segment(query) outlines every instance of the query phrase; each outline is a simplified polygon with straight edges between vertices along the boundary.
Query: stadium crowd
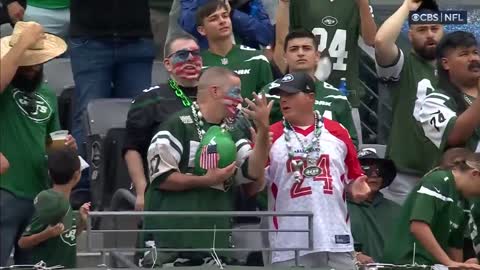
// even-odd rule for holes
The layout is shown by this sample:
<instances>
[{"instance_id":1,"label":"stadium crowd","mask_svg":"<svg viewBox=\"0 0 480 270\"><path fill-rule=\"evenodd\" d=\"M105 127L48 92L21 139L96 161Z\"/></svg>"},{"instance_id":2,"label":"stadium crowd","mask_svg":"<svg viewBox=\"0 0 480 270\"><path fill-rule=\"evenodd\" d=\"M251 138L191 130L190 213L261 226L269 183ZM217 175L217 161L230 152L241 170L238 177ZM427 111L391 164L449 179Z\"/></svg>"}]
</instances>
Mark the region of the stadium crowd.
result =
<instances>
[{"instance_id":1,"label":"stadium crowd","mask_svg":"<svg viewBox=\"0 0 480 270\"><path fill-rule=\"evenodd\" d=\"M80 163L87 161L85 112L89 103L100 98L132 98L125 125L126 131L121 153L132 183L136 211L275 211L282 212L309 211L313 213L313 249L300 252L299 263L306 267L327 267L335 269L353 269L370 263L411 264L444 266L453 269L480 269L480 206L480 65L479 44L474 35L464 31L445 32L442 24L409 24L408 36L412 49L405 52L397 43L403 26L413 12L434 13L440 10L435 0L406 0L377 28L370 0L172 0L138 0L128 6L119 0L1 0L5 14L14 31L0 40L0 266L9 265L12 252L14 264L33 264L43 261L49 266L76 267L76 238L85 228L89 212L97 206L85 198L75 210L69 199L76 189L91 189L89 169ZM360 54L359 40L374 51L377 78L391 94L392 123L385 155L375 147L363 145L353 117L366 95L359 68ZM61 130L56 95L44 81L43 65L57 58L70 58L74 78L72 132ZM236 220L226 217L168 217L144 216L140 225L143 229L218 229L213 245L220 249L234 246L231 233L220 229L231 229ZM243 263L222 252L157 252L154 259L150 251L138 255L141 267L192 266L216 263L231 265ZM279 215L261 219L263 224L274 231L268 233L268 246L275 249L306 247L309 241L305 233L280 230L305 230L309 226L306 218ZM210 248L213 235L209 232L149 232L139 235L137 247L178 248ZM294 252L281 250L264 255L259 264L281 267L295 265ZM152 66L155 59L163 61L169 80L152 86Z\"/></svg>"}]
</instances>

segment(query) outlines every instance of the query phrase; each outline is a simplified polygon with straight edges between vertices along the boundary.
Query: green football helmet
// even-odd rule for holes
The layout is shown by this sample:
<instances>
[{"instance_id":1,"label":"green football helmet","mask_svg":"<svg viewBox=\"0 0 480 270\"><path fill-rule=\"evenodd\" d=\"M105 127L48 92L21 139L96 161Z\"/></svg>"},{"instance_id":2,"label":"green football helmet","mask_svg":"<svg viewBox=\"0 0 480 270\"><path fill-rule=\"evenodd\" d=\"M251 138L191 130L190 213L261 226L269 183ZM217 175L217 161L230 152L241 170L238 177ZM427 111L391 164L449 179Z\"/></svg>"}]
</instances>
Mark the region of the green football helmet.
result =
<instances>
[{"instance_id":1,"label":"green football helmet","mask_svg":"<svg viewBox=\"0 0 480 270\"><path fill-rule=\"evenodd\" d=\"M202 141L200 143L195 156L195 162L194 175L204 176L209 168L224 168L236 161L236 146L230 133L224 130L219 126L211 126L203 137ZM225 191L232 185L231 180L224 183L223 187L213 187Z\"/></svg>"}]
</instances>

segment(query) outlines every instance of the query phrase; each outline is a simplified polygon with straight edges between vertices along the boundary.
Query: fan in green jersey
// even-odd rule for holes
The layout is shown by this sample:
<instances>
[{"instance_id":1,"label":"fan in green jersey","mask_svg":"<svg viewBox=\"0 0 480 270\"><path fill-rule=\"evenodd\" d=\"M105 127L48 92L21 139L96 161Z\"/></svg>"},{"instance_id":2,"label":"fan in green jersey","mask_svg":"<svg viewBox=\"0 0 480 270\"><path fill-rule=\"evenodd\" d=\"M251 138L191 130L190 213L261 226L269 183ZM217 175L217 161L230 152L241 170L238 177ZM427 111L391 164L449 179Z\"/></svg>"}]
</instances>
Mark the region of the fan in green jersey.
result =
<instances>
[{"instance_id":1,"label":"fan in green jersey","mask_svg":"<svg viewBox=\"0 0 480 270\"><path fill-rule=\"evenodd\" d=\"M468 206L467 199L480 196L480 152L461 157L457 155L453 161L453 167L443 165L424 176L407 198L394 232L386 242L383 261L388 263L403 264L414 262L423 265L430 265L439 264L454 268L464 269L480 269L479 265L468 265L463 263L463 257L462 253L464 234L468 219L466 210Z\"/></svg>"},{"instance_id":2,"label":"fan in green jersey","mask_svg":"<svg viewBox=\"0 0 480 270\"><path fill-rule=\"evenodd\" d=\"M441 151L450 147L464 146L475 152L480 152L480 100L478 96L480 89L480 59L478 43L473 34L461 31L447 34L438 45L437 54L437 59L439 74L439 80L437 89L426 97L422 103L418 118L427 138Z\"/></svg>"},{"instance_id":3,"label":"fan in green jersey","mask_svg":"<svg viewBox=\"0 0 480 270\"><path fill-rule=\"evenodd\" d=\"M0 266L6 266L13 248L24 229L33 212L33 200L38 193L50 187L51 183L46 170L46 156L47 143L50 133L60 130L56 96L43 81L43 64L65 52L67 45L63 40L50 34L45 34L41 25L33 22L17 22L11 36L2 37L0 41L0 56L1 60L0 77L0 114L2 118L0 122L0 153L6 159L0 158L0 214ZM22 264L25 256L20 256L21 249L15 248L15 264ZM68 135L66 143L76 149L75 140ZM8 170L4 169L6 160L11 165Z\"/></svg>"},{"instance_id":4,"label":"fan in green jersey","mask_svg":"<svg viewBox=\"0 0 480 270\"><path fill-rule=\"evenodd\" d=\"M220 66L228 68L238 74L241 79L242 89L241 93L244 98L252 98L252 92L260 92L263 86L271 82L273 79L269 62L267 58L260 51L241 45L234 45L232 38L232 23L228 11L228 7L221 1L210 1L198 9L197 14L197 18L198 32L207 38L209 45L208 50L203 51L201 55L202 56L204 68L215 66Z\"/></svg>"},{"instance_id":5,"label":"fan in green jersey","mask_svg":"<svg viewBox=\"0 0 480 270\"><path fill-rule=\"evenodd\" d=\"M246 100L250 109L243 109L253 120L257 128L255 144L253 148L244 131L238 129L225 119L234 117L234 109L242 100L239 94L240 78L233 72L223 67L213 67L206 70L199 79L197 94L197 101L192 106L172 115L169 119L160 125L151 142L148 152L148 159L150 168L150 184L146 191L145 210L150 211L233 211L234 191L241 183L252 195L263 186L263 174L268 155L269 129L269 114L272 103L267 104L266 98L254 95L256 103ZM178 248L211 248L214 240L216 248L227 248L231 245L229 232L216 232L215 237L212 232L180 232L168 233L162 232L149 234L146 239L153 239L157 247ZM147 216L144 221L144 228L149 229L231 229L231 217L203 217L193 216L155 217ZM177 266L182 265L199 265L211 260L209 253L191 252L187 253L171 253L159 255L158 264L172 263Z\"/></svg>"},{"instance_id":6,"label":"fan in green jersey","mask_svg":"<svg viewBox=\"0 0 480 270\"><path fill-rule=\"evenodd\" d=\"M341 78L346 78L350 93L348 97L354 107L359 107L360 103L360 99L363 95L364 91L359 80L359 61L360 49L358 45L360 36L366 44L372 46L374 42L377 27L374 21L371 7L368 0L290 0L289 14L282 16L286 19L290 18L289 25L291 29L304 29L311 32L318 38L319 42L318 51L322 52L330 64L327 69L320 73L330 73L327 82L335 86L339 86ZM277 22L277 27L284 24ZM319 65L320 69L324 65Z\"/></svg>"},{"instance_id":7,"label":"fan in green jersey","mask_svg":"<svg viewBox=\"0 0 480 270\"><path fill-rule=\"evenodd\" d=\"M29 225L18 242L20 248L29 250L31 254L33 264L44 261L48 267L58 266L59 265L68 268L76 268L76 237L86 227L86 221L91 203L87 203L81 206L79 219L74 214L69 201L70 192L80 180L80 162L77 152L71 149L65 148L57 150L53 150L48 157L48 164L49 172L54 184L52 189L46 190L39 193L34 200L35 213Z\"/></svg>"},{"instance_id":8,"label":"fan in green jersey","mask_svg":"<svg viewBox=\"0 0 480 270\"><path fill-rule=\"evenodd\" d=\"M320 59L320 54L316 49L318 46L318 41L311 32L301 30L291 32L286 36L282 49L285 53L281 56L285 61L288 66L289 72L295 72L302 71L307 72L313 78L315 78L316 67L319 63ZM340 123L348 130L351 137L355 144L358 145L358 137L352 117L352 112L350 104L346 97L337 89L328 83L315 79L315 109L319 111L323 116L329 119L334 120ZM273 95L268 95L269 98L275 101L271 114L271 122L274 123L282 119L279 103L279 96ZM276 87L274 81L263 88L263 92L268 93L269 89ZM281 48L277 47L277 52Z\"/></svg>"},{"instance_id":9,"label":"fan in green jersey","mask_svg":"<svg viewBox=\"0 0 480 270\"><path fill-rule=\"evenodd\" d=\"M424 133L415 120L419 112L422 100L432 91L436 81L435 56L437 45L443 35L443 27L439 24L413 24L409 26L408 36L413 48L410 52L402 51L396 43L404 23L407 19L410 11L425 12L434 12L439 10L434 1L428 1L404 0L403 4L397 10L379 29L376 37L375 46L377 65L377 73L379 78L384 81L392 99L392 121L388 139L387 156L395 162L398 170L397 178L384 193L386 197L401 204L421 177L435 165L441 154L435 146L427 141ZM384 99L380 101L390 103Z\"/></svg>"}]
</instances>

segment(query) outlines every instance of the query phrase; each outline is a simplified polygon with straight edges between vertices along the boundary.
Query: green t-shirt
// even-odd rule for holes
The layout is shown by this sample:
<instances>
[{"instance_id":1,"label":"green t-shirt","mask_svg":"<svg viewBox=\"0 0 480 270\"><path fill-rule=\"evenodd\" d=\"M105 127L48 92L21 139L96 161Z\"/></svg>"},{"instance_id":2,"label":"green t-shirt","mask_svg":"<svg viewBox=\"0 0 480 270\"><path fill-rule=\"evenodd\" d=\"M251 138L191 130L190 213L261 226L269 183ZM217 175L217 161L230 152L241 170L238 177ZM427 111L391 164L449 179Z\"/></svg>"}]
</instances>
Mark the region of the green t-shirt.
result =
<instances>
[{"instance_id":1,"label":"green t-shirt","mask_svg":"<svg viewBox=\"0 0 480 270\"><path fill-rule=\"evenodd\" d=\"M445 151L448 146L447 144L448 138L454 126L458 116L457 114L458 108L456 100L444 91L445 87L452 87L451 91L461 91L454 88L450 85L443 85L444 90L440 89L436 90L428 95L422 104L418 119L419 123L423 128L426 137L437 147L439 151ZM466 143L465 147L475 152L480 152L480 129L478 126ZM473 97L462 95L467 105L473 102L475 98Z\"/></svg>"},{"instance_id":2,"label":"green t-shirt","mask_svg":"<svg viewBox=\"0 0 480 270\"><path fill-rule=\"evenodd\" d=\"M465 210L467 203L457 190L455 185L455 181L451 171L436 170L424 176L410 194L403 205L402 212L392 233L386 243L384 254L383 262L397 264L407 264L412 262L414 246L415 242L416 250L415 258L417 264L431 265L439 263L422 245L410 232L410 223L413 221L420 221L428 224L434 236L439 244L445 252L451 247L456 248L463 248L464 233L467 223L468 218Z\"/></svg>"},{"instance_id":3,"label":"green t-shirt","mask_svg":"<svg viewBox=\"0 0 480 270\"><path fill-rule=\"evenodd\" d=\"M70 0L28 0L28 5L40 8L49 9L62 9L69 8L70 4Z\"/></svg>"},{"instance_id":4,"label":"green t-shirt","mask_svg":"<svg viewBox=\"0 0 480 270\"><path fill-rule=\"evenodd\" d=\"M181 191L172 191L160 190L159 186L171 173L176 171L186 174L194 174L195 158L200 142L191 109L187 108L172 116L159 127L151 142L148 153L148 159L150 166L150 185L146 191L145 211L234 211L234 195L235 185L231 185L224 191L212 188L197 188ZM214 229L231 229L230 217L150 217L146 216L143 226L148 229ZM161 232L148 235L145 239L154 239L158 247L181 248L211 248L213 241L213 232L172 232L166 233ZM247 177L248 163L244 161L251 150L250 140L245 139L244 132L235 128L230 133L236 146L236 161L238 168L234 181L240 183ZM230 248L230 232L216 232L215 248ZM203 130L208 130L211 124L205 122Z\"/></svg>"},{"instance_id":5,"label":"green t-shirt","mask_svg":"<svg viewBox=\"0 0 480 270\"><path fill-rule=\"evenodd\" d=\"M75 268L76 266L76 222L77 218L72 209L70 207L63 219L64 231L60 236L48 239L34 247L30 250L32 259L32 263L37 263L42 260L50 267L58 265L64 266L64 268ZM46 229L49 226L40 222L37 213L34 213L30 223L23 234L23 236L28 236L39 233ZM57 192L52 190L48 190L44 192ZM65 198L65 203L69 203L67 198Z\"/></svg>"},{"instance_id":6,"label":"green t-shirt","mask_svg":"<svg viewBox=\"0 0 480 270\"><path fill-rule=\"evenodd\" d=\"M372 202L356 203L348 200L348 209L351 225L352 235L356 244L361 244L362 247L361 252L371 257L377 262L381 262L386 239L392 232L392 228L401 211L401 206L383 197L383 195L379 192Z\"/></svg>"},{"instance_id":7,"label":"green t-shirt","mask_svg":"<svg viewBox=\"0 0 480 270\"><path fill-rule=\"evenodd\" d=\"M338 88L341 78L346 78L347 82L347 87L350 92L348 97L354 108L360 106L360 98L364 95L365 91L359 80L359 52L358 42L360 35L360 19L358 6L355 1L347 0L291 0L290 9L290 28L294 30L297 29L304 29L313 33L319 40L319 51L327 50L332 64L332 70L327 82Z\"/></svg>"},{"instance_id":8,"label":"green t-shirt","mask_svg":"<svg viewBox=\"0 0 480 270\"><path fill-rule=\"evenodd\" d=\"M429 93L433 91L432 82L436 82L435 70L432 65L412 52L405 56L401 50L396 64L388 67L381 67L377 65L377 70L378 76L383 80L388 82L387 86L391 94L392 100L392 123L387 150L387 156L394 161L397 168L400 172L409 173L422 176L435 166L441 153L426 137L421 127L417 124L416 119L421 111L421 103Z\"/></svg>"},{"instance_id":9,"label":"green t-shirt","mask_svg":"<svg viewBox=\"0 0 480 270\"><path fill-rule=\"evenodd\" d=\"M352 111L351 106L347 98L340 93L338 89L328 83L316 80L315 85L316 89L314 109L319 111L324 117L338 122L344 126L348 131L355 145L358 145L358 138L352 116ZM270 114L270 123L272 124L283 119L283 117L280 109L279 100L279 96L267 94L267 97L275 101ZM263 88L262 92L268 93L269 89L273 87L273 81Z\"/></svg>"},{"instance_id":10,"label":"green t-shirt","mask_svg":"<svg viewBox=\"0 0 480 270\"><path fill-rule=\"evenodd\" d=\"M212 53L208 50L204 50L201 54L203 61L204 69L213 66L223 66L233 71L241 77L241 91L242 97L252 99L252 93L254 92L259 93L264 86L274 80L271 71L270 64L267 58L263 55L261 51L257 50L241 45L234 45L230 52L224 57Z\"/></svg>"},{"instance_id":11,"label":"green t-shirt","mask_svg":"<svg viewBox=\"0 0 480 270\"><path fill-rule=\"evenodd\" d=\"M50 185L50 181L48 177L46 163L46 140L51 132L55 131L60 129L57 106L57 100L55 94L44 85L42 85L35 94L36 107L31 113L29 110L29 102L35 107L35 103L21 91L10 86L0 95L0 114L3 118L0 122L0 150L6 157L9 160L10 166L9 170L4 174L0 175L0 188L7 190L18 196L25 198L32 199L41 191L47 189Z\"/></svg>"}]
</instances>

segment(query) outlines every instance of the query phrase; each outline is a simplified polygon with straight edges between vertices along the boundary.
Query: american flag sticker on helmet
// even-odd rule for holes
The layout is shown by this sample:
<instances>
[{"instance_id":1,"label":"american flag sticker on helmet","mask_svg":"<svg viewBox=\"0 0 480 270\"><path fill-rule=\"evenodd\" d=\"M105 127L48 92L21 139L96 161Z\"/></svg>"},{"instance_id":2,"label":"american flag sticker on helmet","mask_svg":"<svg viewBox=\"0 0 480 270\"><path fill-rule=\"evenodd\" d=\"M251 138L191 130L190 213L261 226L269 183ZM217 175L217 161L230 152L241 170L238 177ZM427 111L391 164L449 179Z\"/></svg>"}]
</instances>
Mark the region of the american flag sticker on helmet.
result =
<instances>
[{"instance_id":1,"label":"american flag sticker on helmet","mask_svg":"<svg viewBox=\"0 0 480 270\"><path fill-rule=\"evenodd\" d=\"M217 145L210 145L203 146L202 151L200 157L200 167L203 169L207 170L212 168L216 168L218 167L219 155L217 151Z\"/></svg>"}]
</instances>

